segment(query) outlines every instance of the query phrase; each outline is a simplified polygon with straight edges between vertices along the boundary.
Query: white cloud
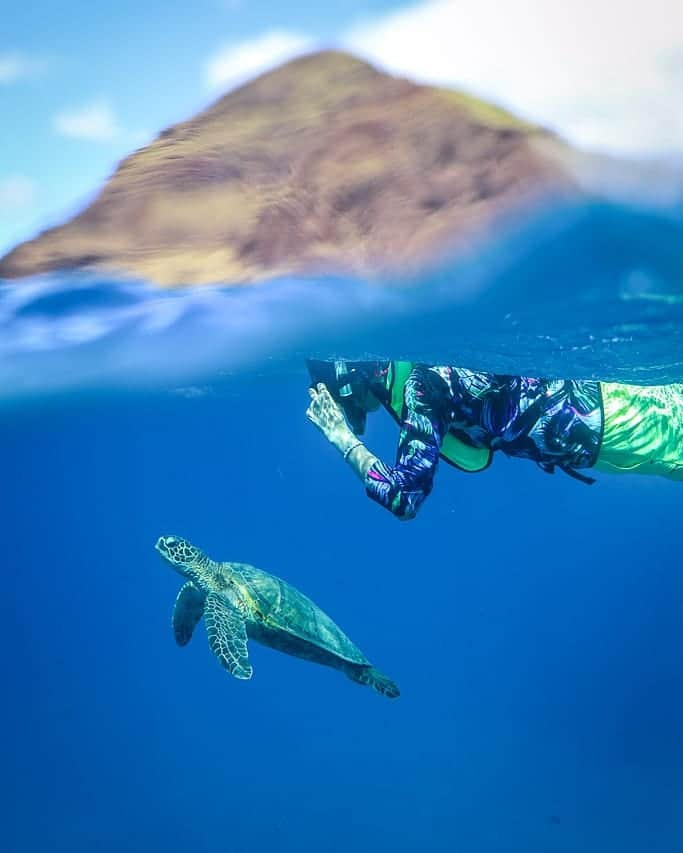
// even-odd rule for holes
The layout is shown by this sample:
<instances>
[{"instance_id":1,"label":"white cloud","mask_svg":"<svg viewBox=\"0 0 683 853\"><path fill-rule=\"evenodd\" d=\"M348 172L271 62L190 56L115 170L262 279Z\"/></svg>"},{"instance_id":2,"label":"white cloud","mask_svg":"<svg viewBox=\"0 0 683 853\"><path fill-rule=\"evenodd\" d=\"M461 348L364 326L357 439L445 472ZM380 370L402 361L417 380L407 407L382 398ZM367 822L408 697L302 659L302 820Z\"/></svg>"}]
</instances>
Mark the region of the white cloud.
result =
<instances>
[{"instance_id":1,"label":"white cloud","mask_svg":"<svg viewBox=\"0 0 683 853\"><path fill-rule=\"evenodd\" d=\"M384 68L424 82L462 88L495 101L524 116L555 129L577 144L621 152L658 151L683 147L683 121L680 60L683 55L683 8L678 0L572 0L427 0L417 5L356 26L342 37L342 45Z\"/></svg>"},{"instance_id":2,"label":"white cloud","mask_svg":"<svg viewBox=\"0 0 683 853\"><path fill-rule=\"evenodd\" d=\"M224 89L233 87L311 48L314 40L301 34L282 31L272 31L252 40L225 46L206 63L205 72L205 80L209 88L214 89L220 88Z\"/></svg>"},{"instance_id":3,"label":"white cloud","mask_svg":"<svg viewBox=\"0 0 683 853\"><path fill-rule=\"evenodd\" d=\"M36 188L34 182L25 176L19 175L11 175L4 178L0 178L0 215L11 214L15 213L18 209L25 208L31 204L35 198L36 194Z\"/></svg>"},{"instance_id":4,"label":"white cloud","mask_svg":"<svg viewBox=\"0 0 683 853\"><path fill-rule=\"evenodd\" d=\"M121 138L123 133L118 124L110 105L104 99L85 104L81 107L58 114L55 118L54 126L58 133L65 136L89 141L108 142Z\"/></svg>"},{"instance_id":5,"label":"white cloud","mask_svg":"<svg viewBox=\"0 0 683 853\"><path fill-rule=\"evenodd\" d=\"M19 53L5 53L0 55L0 84L7 84L33 75L41 70L43 63L35 59L31 59Z\"/></svg>"}]
</instances>

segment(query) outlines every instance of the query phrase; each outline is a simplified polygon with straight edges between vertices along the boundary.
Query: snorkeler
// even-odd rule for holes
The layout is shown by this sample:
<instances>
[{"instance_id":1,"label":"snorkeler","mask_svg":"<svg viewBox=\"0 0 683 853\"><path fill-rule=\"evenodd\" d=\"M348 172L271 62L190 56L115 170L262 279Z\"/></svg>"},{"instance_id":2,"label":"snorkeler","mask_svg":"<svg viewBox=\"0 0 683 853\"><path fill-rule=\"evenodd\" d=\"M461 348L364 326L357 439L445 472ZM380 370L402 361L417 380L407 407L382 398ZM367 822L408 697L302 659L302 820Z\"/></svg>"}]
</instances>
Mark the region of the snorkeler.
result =
<instances>
[{"instance_id":1,"label":"snorkeler","mask_svg":"<svg viewBox=\"0 0 683 853\"><path fill-rule=\"evenodd\" d=\"M403 520L412 519L430 492L440 457L463 471L478 472L490 466L494 452L534 460L545 471L552 474L556 468L585 483L594 483L581 469L656 474L683 482L683 384L646 387L589 380L550 380L476 372L460 368L395 361L307 361L312 383L307 416L339 451L364 483L367 495ZM401 426L395 465L390 466L371 453L358 437L364 433L367 414L383 406Z\"/></svg>"}]
</instances>

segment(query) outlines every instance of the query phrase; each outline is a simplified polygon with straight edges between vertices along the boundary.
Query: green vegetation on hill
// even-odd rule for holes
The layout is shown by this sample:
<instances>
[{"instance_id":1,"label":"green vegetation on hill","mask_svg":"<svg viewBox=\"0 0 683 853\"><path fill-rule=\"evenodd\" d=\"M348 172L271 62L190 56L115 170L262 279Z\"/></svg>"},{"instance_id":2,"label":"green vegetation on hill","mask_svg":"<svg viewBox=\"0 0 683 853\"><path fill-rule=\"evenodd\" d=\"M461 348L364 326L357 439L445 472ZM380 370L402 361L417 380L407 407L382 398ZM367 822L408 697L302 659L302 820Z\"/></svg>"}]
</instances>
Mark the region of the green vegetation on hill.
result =
<instances>
[{"instance_id":1,"label":"green vegetation on hill","mask_svg":"<svg viewBox=\"0 0 683 853\"><path fill-rule=\"evenodd\" d=\"M572 182L560 161L537 144L553 138L502 109L462 93L418 85L380 72L366 63L340 52L324 52L297 59L231 92L193 118L162 131L154 142L126 157L92 203L70 221L17 247L0 261L0 276L14 277L68 267L103 267L168 285L253 281L279 274L342 271L365 274L412 271L444 248L457 248L483 232L501 211L545 193L572 191Z\"/></svg>"}]
</instances>

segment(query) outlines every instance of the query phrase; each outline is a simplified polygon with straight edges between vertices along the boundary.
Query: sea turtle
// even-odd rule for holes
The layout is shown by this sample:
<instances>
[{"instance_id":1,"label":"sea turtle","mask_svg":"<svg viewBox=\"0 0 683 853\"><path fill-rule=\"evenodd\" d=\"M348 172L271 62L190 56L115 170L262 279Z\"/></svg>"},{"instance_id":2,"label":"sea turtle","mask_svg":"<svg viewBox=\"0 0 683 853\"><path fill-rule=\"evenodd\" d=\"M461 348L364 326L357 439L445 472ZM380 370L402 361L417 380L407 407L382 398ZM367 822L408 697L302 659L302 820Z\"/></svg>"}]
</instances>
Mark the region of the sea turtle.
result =
<instances>
[{"instance_id":1,"label":"sea turtle","mask_svg":"<svg viewBox=\"0 0 683 853\"><path fill-rule=\"evenodd\" d=\"M161 536L156 543L156 550L179 573L188 579L178 594L173 611L173 629L177 645L185 646L190 640L195 628L203 614L210 647L223 666L237 679L250 679L253 671L248 658L247 638L288 654L338 669L358 683L370 686L383 695L392 698L399 696L399 688L375 668L333 621L305 595L281 579L247 564L231 562L215 562L186 540L175 536Z\"/></svg>"}]
</instances>

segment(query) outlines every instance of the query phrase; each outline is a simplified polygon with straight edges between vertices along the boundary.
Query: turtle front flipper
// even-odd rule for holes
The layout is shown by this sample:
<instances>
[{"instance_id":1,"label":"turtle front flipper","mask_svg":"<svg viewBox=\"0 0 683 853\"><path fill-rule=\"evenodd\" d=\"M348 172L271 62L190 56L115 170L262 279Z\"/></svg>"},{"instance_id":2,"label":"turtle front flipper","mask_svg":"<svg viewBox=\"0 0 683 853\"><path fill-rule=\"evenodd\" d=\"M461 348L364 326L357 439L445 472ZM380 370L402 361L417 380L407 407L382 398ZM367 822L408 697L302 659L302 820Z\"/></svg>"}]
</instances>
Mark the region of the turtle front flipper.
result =
<instances>
[{"instance_id":1,"label":"turtle front flipper","mask_svg":"<svg viewBox=\"0 0 683 853\"><path fill-rule=\"evenodd\" d=\"M241 679L251 679L253 671L248 658L246 625L239 604L239 599L232 593L225 591L220 594L210 593L205 597L204 614L210 648L218 658L222 665L235 677Z\"/></svg>"},{"instance_id":2,"label":"turtle front flipper","mask_svg":"<svg viewBox=\"0 0 683 853\"><path fill-rule=\"evenodd\" d=\"M203 615L205 595L189 580L181 588L176 599L173 611L172 622L175 640L180 647L189 643L195 628Z\"/></svg>"}]
</instances>

